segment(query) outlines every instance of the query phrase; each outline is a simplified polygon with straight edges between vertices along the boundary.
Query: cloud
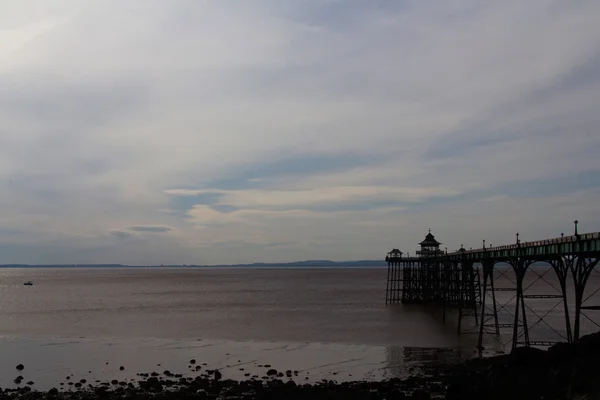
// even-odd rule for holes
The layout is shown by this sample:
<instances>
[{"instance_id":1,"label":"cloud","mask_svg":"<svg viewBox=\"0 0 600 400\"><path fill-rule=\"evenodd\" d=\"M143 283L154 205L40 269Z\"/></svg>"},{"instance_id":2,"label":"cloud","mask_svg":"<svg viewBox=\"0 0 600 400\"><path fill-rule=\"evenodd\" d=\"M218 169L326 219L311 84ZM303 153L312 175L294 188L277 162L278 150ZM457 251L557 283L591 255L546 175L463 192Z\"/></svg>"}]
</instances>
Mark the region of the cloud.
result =
<instances>
[{"instance_id":1,"label":"cloud","mask_svg":"<svg viewBox=\"0 0 600 400\"><path fill-rule=\"evenodd\" d=\"M166 233L172 231L172 228L168 227L169 226L153 225L136 225L134 226L129 226L127 229L137 232L161 233Z\"/></svg>"},{"instance_id":2,"label":"cloud","mask_svg":"<svg viewBox=\"0 0 600 400\"><path fill-rule=\"evenodd\" d=\"M113 230L109 231L109 234L119 238L124 239L130 238L134 236L134 234L130 232L116 230Z\"/></svg>"},{"instance_id":3,"label":"cloud","mask_svg":"<svg viewBox=\"0 0 600 400\"><path fill-rule=\"evenodd\" d=\"M144 2L53 0L42 3L24 0L6 4L0 17L0 220L10 261L94 262L215 263L324 258L339 259L379 257L393 247L411 249L429 227L451 246L467 242L512 240L515 228L534 238L563 230L575 216L591 230L600 230L598 218L590 211L597 197L599 162L600 33L596 19L600 6L594 2L526 1L441 3L436 1L402 2L260 0L246 3L148 0Z\"/></svg>"}]
</instances>

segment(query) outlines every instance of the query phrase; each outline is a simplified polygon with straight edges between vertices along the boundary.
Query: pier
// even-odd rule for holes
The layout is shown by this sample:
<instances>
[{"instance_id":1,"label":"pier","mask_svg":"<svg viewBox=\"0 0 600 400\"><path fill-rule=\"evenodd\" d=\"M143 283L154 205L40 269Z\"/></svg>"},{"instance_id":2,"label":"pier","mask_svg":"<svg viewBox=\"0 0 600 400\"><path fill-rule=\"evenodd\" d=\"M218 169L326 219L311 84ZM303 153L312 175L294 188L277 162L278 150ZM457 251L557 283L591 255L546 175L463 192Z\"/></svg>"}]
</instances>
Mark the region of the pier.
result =
<instances>
[{"instance_id":1,"label":"pier","mask_svg":"<svg viewBox=\"0 0 600 400\"><path fill-rule=\"evenodd\" d=\"M594 285L588 285L593 273L600 273L596 268L600 259L600 232L579 234L576 220L574 234L536 241L521 242L517 232L515 243L501 246L486 245L484 240L481 248L466 250L462 244L459 250L449 253L440 249L440 244L430 232L420 244L421 249L412 257L395 248L385 256L388 264L386 298L386 304L402 303L407 306L418 304L428 306L441 313L443 324L452 316L456 322L458 334L473 333L479 336L479 349L483 349L484 336L488 335L504 346L549 346L558 342L578 342L584 324L600 329L600 280ZM554 333L556 340L535 337L532 330L541 326ZM540 311L544 302L549 305L547 309ZM501 338L507 336L509 340L504 342Z\"/></svg>"}]
</instances>

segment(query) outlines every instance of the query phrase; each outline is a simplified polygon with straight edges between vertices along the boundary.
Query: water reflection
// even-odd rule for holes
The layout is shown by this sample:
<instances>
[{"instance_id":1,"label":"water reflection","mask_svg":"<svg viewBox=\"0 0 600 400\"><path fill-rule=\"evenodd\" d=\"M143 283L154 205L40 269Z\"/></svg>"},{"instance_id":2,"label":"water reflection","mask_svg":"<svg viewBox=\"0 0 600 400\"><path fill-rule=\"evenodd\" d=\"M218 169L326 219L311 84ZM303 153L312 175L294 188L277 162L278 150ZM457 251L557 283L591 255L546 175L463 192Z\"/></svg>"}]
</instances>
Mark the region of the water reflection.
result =
<instances>
[{"instance_id":1,"label":"water reflection","mask_svg":"<svg viewBox=\"0 0 600 400\"><path fill-rule=\"evenodd\" d=\"M445 348L415 347L387 346L387 369L386 378L405 377L415 372L421 367L433 366L435 365L456 363L478 356L473 350L461 348Z\"/></svg>"}]
</instances>

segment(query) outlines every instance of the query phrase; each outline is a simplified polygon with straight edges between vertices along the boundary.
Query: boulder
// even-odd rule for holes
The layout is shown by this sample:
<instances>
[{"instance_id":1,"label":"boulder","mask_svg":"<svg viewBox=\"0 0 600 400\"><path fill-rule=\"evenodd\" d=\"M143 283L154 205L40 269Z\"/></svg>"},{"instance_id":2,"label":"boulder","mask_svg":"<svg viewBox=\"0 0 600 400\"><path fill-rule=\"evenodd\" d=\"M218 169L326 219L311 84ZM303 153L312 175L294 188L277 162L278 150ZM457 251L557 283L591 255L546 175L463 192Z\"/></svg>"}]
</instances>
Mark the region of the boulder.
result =
<instances>
[{"instance_id":1,"label":"boulder","mask_svg":"<svg viewBox=\"0 0 600 400\"><path fill-rule=\"evenodd\" d=\"M551 362L557 364L562 364L572 359L575 355L575 347L573 344L565 343L558 343L548 348L547 352Z\"/></svg>"},{"instance_id":2,"label":"boulder","mask_svg":"<svg viewBox=\"0 0 600 400\"><path fill-rule=\"evenodd\" d=\"M594 358L600 355L600 332L587 335L580 338L578 342L575 344L577 353L580 357L587 358Z\"/></svg>"},{"instance_id":3,"label":"boulder","mask_svg":"<svg viewBox=\"0 0 600 400\"><path fill-rule=\"evenodd\" d=\"M531 347L517 347L511 351L510 356L512 363L516 366L539 367L543 366L547 366L550 360L549 353L543 350Z\"/></svg>"},{"instance_id":4,"label":"boulder","mask_svg":"<svg viewBox=\"0 0 600 400\"><path fill-rule=\"evenodd\" d=\"M431 398L430 394L424 390L418 389L412 393L411 398L413 400L430 400Z\"/></svg>"}]
</instances>

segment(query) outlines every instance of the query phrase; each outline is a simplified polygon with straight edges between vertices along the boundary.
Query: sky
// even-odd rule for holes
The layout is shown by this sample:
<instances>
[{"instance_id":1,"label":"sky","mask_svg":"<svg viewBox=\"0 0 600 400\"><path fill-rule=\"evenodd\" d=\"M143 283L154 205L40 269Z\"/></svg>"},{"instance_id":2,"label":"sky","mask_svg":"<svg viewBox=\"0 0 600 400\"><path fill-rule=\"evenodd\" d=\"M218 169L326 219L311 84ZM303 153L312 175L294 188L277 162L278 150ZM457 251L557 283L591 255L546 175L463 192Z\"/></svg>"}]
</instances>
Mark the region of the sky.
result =
<instances>
[{"instance_id":1,"label":"sky","mask_svg":"<svg viewBox=\"0 0 600 400\"><path fill-rule=\"evenodd\" d=\"M580 233L600 231L600 2L593 0L420 1L336 0L130 0L5 0L0 13L0 263L119 263L136 265L277 262L312 259L349 260L382 259L393 247L412 254L429 229L449 251L464 247L514 243L518 231L522 242L573 233L573 220L578 219Z\"/></svg>"}]
</instances>

